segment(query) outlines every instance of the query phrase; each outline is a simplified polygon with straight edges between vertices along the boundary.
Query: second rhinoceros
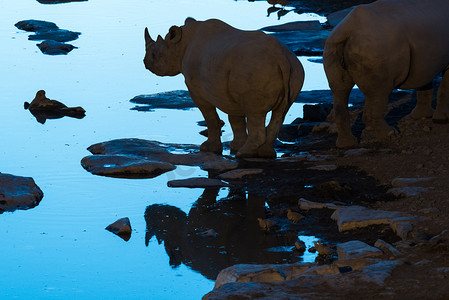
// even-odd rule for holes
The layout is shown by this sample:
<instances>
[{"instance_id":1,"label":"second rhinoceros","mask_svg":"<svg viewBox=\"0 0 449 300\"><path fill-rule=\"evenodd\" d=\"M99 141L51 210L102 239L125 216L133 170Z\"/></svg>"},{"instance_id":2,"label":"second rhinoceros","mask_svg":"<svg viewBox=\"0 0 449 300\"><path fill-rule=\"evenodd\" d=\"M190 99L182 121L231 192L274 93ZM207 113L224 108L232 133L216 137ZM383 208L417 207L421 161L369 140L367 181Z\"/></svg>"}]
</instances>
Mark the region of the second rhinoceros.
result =
<instances>
[{"instance_id":1,"label":"second rhinoceros","mask_svg":"<svg viewBox=\"0 0 449 300\"><path fill-rule=\"evenodd\" d=\"M158 76L173 76L182 73L191 97L204 116L208 129L208 139L201 145L200 150L218 153L222 153L222 145L220 137L221 126L216 107L227 114L234 136L230 145L231 151L242 157L272 157L276 155L273 145L288 110L301 90L304 79L304 70L297 57L276 39L260 31L245 31L237 29L217 19L202 21L187 18L183 26L172 26L164 39L160 35L155 42L145 28L146 53L144 60L145 67ZM269 111L273 112L269 124L265 127L266 116Z\"/></svg>"},{"instance_id":2,"label":"second rhinoceros","mask_svg":"<svg viewBox=\"0 0 449 300\"><path fill-rule=\"evenodd\" d=\"M430 1L414 0L380 0L369 4L355 7L332 32L326 42L323 55L324 68L332 91L334 104L333 113L338 131L337 147L352 147L358 142L351 132L348 108L348 98L352 88L356 83L365 96L365 106L362 118L366 126L363 134L368 137L373 133L376 140L385 140L393 132L384 119L387 109L388 97L394 88L406 89L419 88L417 105L411 115L415 118L432 117L436 121L447 122L449 118L449 72L445 72L449 67L449 0L434 0ZM433 91L431 83L439 73L444 73L437 96L437 107L434 114L431 107Z\"/></svg>"}]
</instances>

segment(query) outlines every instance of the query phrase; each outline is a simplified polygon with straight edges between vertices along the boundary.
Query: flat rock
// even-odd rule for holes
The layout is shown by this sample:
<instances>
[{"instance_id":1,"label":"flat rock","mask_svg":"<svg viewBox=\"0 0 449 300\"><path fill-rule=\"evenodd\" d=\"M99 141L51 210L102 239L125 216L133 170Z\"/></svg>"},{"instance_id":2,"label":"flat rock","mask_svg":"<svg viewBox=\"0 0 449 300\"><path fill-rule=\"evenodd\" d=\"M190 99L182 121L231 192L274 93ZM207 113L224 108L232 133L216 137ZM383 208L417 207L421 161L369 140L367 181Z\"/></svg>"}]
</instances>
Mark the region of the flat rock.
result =
<instances>
[{"instance_id":1,"label":"flat rock","mask_svg":"<svg viewBox=\"0 0 449 300\"><path fill-rule=\"evenodd\" d=\"M270 26L264 27L259 30L263 31L274 32L295 31L303 31L305 30L310 31L308 30L318 31L323 29L321 24L318 20L315 20L311 21L299 21L291 22L279 25Z\"/></svg>"},{"instance_id":2,"label":"flat rock","mask_svg":"<svg viewBox=\"0 0 449 300\"><path fill-rule=\"evenodd\" d=\"M50 40L63 43L65 42L72 41L78 39L78 38L81 33L79 32L74 32L69 30L61 29L57 28L59 29L46 30L38 31L34 34L29 36L28 40Z\"/></svg>"},{"instance_id":3,"label":"flat rock","mask_svg":"<svg viewBox=\"0 0 449 300\"><path fill-rule=\"evenodd\" d=\"M129 218L125 217L126 218L122 218L107 226L105 229L117 235L126 241L128 241L129 240L131 236L132 230Z\"/></svg>"},{"instance_id":4,"label":"flat rock","mask_svg":"<svg viewBox=\"0 0 449 300\"><path fill-rule=\"evenodd\" d=\"M124 155L93 155L82 158L81 162L82 166L88 171L96 175L125 178L153 178L166 172L174 170L176 167L172 164L159 161L145 159Z\"/></svg>"},{"instance_id":5,"label":"flat rock","mask_svg":"<svg viewBox=\"0 0 449 300\"><path fill-rule=\"evenodd\" d=\"M219 178L225 179L239 179L245 176L257 174L259 174L263 172L263 169L235 169L219 175Z\"/></svg>"},{"instance_id":6,"label":"flat rock","mask_svg":"<svg viewBox=\"0 0 449 300\"><path fill-rule=\"evenodd\" d=\"M356 240L337 244L337 248L338 256L339 260L355 259L382 256L382 251L363 242Z\"/></svg>"},{"instance_id":7,"label":"flat rock","mask_svg":"<svg viewBox=\"0 0 449 300\"><path fill-rule=\"evenodd\" d=\"M34 182L33 178L29 177L16 176L10 174L0 173L0 214L6 211L10 212L19 209L27 209L35 207L39 204L43 197L43 193L39 187Z\"/></svg>"},{"instance_id":8,"label":"flat rock","mask_svg":"<svg viewBox=\"0 0 449 300\"><path fill-rule=\"evenodd\" d=\"M57 4L73 2L84 2L89 0L37 0L39 3L44 4Z\"/></svg>"},{"instance_id":9,"label":"flat rock","mask_svg":"<svg viewBox=\"0 0 449 300\"><path fill-rule=\"evenodd\" d=\"M422 193L427 191L429 189L428 188L413 186L406 186L404 187L398 187L389 189L387 192L390 193L396 197L410 197L417 196Z\"/></svg>"},{"instance_id":10,"label":"flat rock","mask_svg":"<svg viewBox=\"0 0 449 300\"><path fill-rule=\"evenodd\" d=\"M372 225L386 224L390 224L391 220L395 218L399 217L403 215L403 213L395 211L386 211L369 209L364 207L358 206L352 206L348 207L340 207L332 214L331 218L337 222L338 228L340 232L343 231L364 227Z\"/></svg>"},{"instance_id":11,"label":"flat rock","mask_svg":"<svg viewBox=\"0 0 449 300\"><path fill-rule=\"evenodd\" d=\"M301 210L320 209L326 208L335 210L345 206L339 206L333 203L322 203L310 201L303 198L300 198L299 202L298 200L298 205Z\"/></svg>"},{"instance_id":12,"label":"flat rock","mask_svg":"<svg viewBox=\"0 0 449 300\"><path fill-rule=\"evenodd\" d=\"M17 28L22 30L31 32L42 31L58 30L59 28L55 23L46 21L30 19L31 20L25 20L17 22L15 25Z\"/></svg>"},{"instance_id":13,"label":"flat rock","mask_svg":"<svg viewBox=\"0 0 449 300\"><path fill-rule=\"evenodd\" d=\"M171 91L153 94L147 95L141 95L134 97L129 101L133 103L143 105L141 106L137 106L131 109L133 110L144 111L151 111L158 108L174 109L178 109L183 110L192 108L196 107L196 106L190 96L189 92L185 90L175 90Z\"/></svg>"},{"instance_id":14,"label":"flat rock","mask_svg":"<svg viewBox=\"0 0 449 300\"><path fill-rule=\"evenodd\" d=\"M392 186L395 187L400 187L415 186L427 183L433 179L434 178L428 177L423 177L421 178L396 178L392 180Z\"/></svg>"},{"instance_id":15,"label":"flat rock","mask_svg":"<svg viewBox=\"0 0 449 300\"><path fill-rule=\"evenodd\" d=\"M197 177L199 178L190 178L178 180L172 180L167 182L167 186L172 187L198 188L212 188L227 187L230 185L218 179Z\"/></svg>"},{"instance_id":16,"label":"flat rock","mask_svg":"<svg viewBox=\"0 0 449 300\"><path fill-rule=\"evenodd\" d=\"M36 45L41 51L43 54L52 55L65 55L67 54L77 47L74 46L70 44L55 41L51 40L46 40Z\"/></svg>"}]
</instances>

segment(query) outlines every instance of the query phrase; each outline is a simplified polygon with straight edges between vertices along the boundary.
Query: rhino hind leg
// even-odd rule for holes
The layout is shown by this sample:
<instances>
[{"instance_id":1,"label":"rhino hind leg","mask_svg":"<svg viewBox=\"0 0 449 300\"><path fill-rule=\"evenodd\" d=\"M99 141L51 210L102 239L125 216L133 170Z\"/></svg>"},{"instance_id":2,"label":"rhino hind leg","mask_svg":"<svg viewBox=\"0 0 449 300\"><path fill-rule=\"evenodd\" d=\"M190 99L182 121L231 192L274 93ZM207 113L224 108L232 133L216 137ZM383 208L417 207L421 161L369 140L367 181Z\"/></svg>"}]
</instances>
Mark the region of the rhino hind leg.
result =
<instances>
[{"instance_id":1,"label":"rhino hind leg","mask_svg":"<svg viewBox=\"0 0 449 300\"><path fill-rule=\"evenodd\" d=\"M433 100L433 84L429 84L431 85L426 86L426 88L420 89L417 90L417 103L415 107L411 113L410 114L411 117L416 120L424 118L429 118L433 116L434 112L431 105Z\"/></svg>"},{"instance_id":2,"label":"rhino hind leg","mask_svg":"<svg viewBox=\"0 0 449 300\"><path fill-rule=\"evenodd\" d=\"M246 117L244 116L229 115L228 118L229 121L233 132L233 139L230 144L230 149L232 154L236 154L241 147L245 144L247 140L246 123Z\"/></svg>"},{"instance_id":3,"label":"rhino hind leg","mask_svg":"<svg viewBox=\"0 0 449 300\"><path fill-rule=\"evenodd\" d=\"M261 145L265 143L266 139L266 135L265 122L266 114L254 114L247 117L247 125L248 137L245 143L238 151L236 155L238 157L258 157L258 149Z\"/></svg>"},{"instance_id":4,"label":"rhino hind leg","mask_svg":"<svg viewBox=\"0 0 449 300\"><path fill-rule=\"evenodd\" d=\"M364 142L370 142L373 140L379 142L386 141L390 139L396 134L396 130L388 125L384 119L387 109L388 97L389 93L385 92L384 94L381 93L373 95L366 95L365 103L365 107L363 113L363 121L366 126L362 133L362 138Z\"/></svg>"},{"instance_id":5,"label":"rhino hind leg","mask_svg":"<svg viewBox=\"0 0 449 300\"><path fill-rule=\"evenodd\" d=\"M443 75L442 80L439 87L437 97L437 106L432 118L435 123L448 123L449 119L449 71L446 71Z\"/></svg>"},{"instance_id":6,"label":"rhino hind leg","mask_svg":"<svg viewBox=\"0 0 449 300\"><path fill-rule=\"evenodd\" d=\"M354 135L352 134L351 127L350 116L348 107L349 95L353 87L351 86L344 89L338 90L334 89L332 90L333 98L333 107L330 118L334 121L337 127L338 135L336 145L339 148L349 148L357 146L358 142Z\"/></svg>"}]
</instances>

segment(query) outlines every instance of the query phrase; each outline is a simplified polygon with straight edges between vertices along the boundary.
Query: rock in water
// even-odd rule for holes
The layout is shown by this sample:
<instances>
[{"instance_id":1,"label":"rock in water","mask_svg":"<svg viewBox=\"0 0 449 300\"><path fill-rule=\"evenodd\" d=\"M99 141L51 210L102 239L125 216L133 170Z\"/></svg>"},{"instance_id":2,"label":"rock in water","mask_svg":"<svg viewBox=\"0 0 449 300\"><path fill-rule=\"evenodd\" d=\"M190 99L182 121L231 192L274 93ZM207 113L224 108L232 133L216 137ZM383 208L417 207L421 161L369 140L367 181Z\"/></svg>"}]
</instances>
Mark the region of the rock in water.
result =
<instances>
[{"instance_id":1,"label":"rock in water","mask_svg":"<svg viewBox=\"0 0 449 300\"><path fill-rule=\"evenodd\" d=\"M125 217L118 220L106 227L105 229L117 235L123 239L123 240L127 241L130 239L132 230L129 218Z\"/></svg>"}]
</instances>

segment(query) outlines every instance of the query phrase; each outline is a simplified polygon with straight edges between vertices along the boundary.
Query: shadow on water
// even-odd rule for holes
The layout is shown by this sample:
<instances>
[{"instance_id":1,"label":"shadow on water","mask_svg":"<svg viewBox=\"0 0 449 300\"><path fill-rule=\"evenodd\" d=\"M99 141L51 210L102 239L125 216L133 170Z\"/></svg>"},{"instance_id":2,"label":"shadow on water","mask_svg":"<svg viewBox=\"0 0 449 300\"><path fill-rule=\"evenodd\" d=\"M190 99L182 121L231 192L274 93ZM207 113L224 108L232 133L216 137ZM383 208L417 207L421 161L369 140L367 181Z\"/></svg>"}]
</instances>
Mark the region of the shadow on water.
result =
<instances>
[{"instance_id":1,"label":"shadow on water","mask_svg":"<svg viewBox=\"0 0 449 300\"><path fill-rule=\"evenodd\" d=\"M160 245L163 242L172 267L176 267L183 263L210 279L215 280L220 270L235 264L255 263L260 264L290 263L302 260L301 253L293 250L293 246L297 237L297 232L292 231L266 232L259 227L257 218L265 218L265 198L252 194L247 195L241 191L231 189L227 197L217 200L219 189L215 188L205 190L187 214L175 206L159 204L154 204L147 207L145 213L145 217L147 229L145 240L147 246L154 235ZM287 251L274 251L271 249L279 249L279 246L286 246Z\"/></svg>"}]
</instances>

